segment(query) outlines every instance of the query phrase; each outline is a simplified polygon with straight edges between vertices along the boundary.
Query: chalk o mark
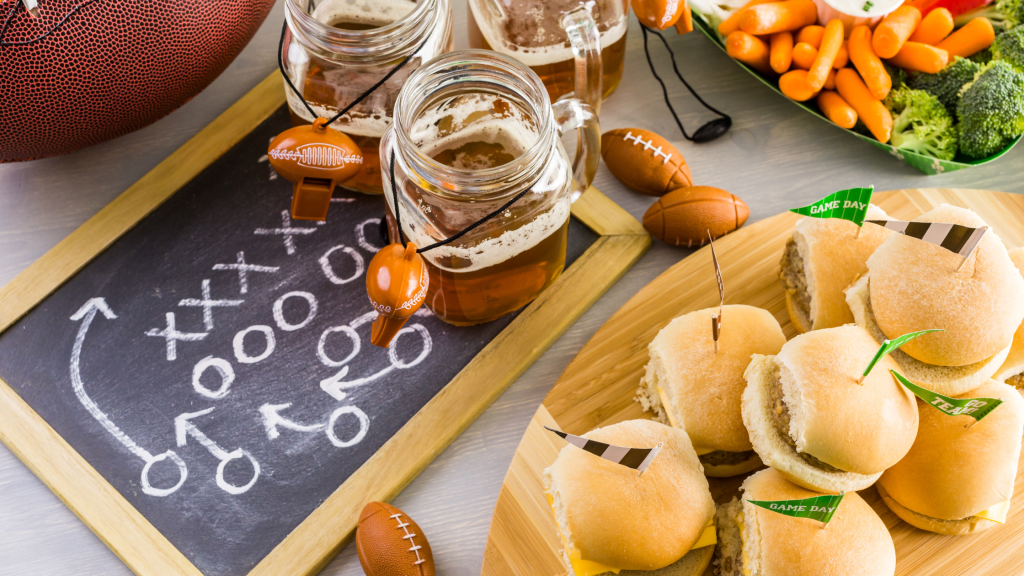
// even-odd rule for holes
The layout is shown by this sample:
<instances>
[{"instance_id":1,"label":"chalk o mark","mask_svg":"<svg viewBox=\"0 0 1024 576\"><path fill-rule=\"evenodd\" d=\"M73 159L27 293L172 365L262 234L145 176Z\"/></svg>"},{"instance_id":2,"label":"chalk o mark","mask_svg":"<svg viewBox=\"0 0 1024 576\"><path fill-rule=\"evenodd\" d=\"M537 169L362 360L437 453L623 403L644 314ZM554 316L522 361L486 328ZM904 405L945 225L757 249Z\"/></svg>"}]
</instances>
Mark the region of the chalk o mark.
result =
<instances>
[{"instance_id":1,"label":"chalk o mark","mask_svg":"<svg viewBox=\"0 0 1024 576\"><path fill-rule=\"evenodd\" d=\"M260 474L260 465L251 454L244 450L240 449L236 450L228 454L226 458L222 459L218 466L216 476L216 482L219 487L226 492L233 495L239 495L248 491L256 482ZM252 464L254 471L252 478L248 483L242 486L236 486L229 483L224 479L224 471L226 466L229 462L243 457L248 459Z\"/></svg>"},{"instance_id":2,"label":"chalk o mark","mask_svg":"<svg viewBox=\"0 0 1024 576\"><path fill-rule=\"evenodd\" d=\"M302 328L309 324L315 317L318 310L318 306L316 298L311 293L302 291L293 291L283 295L276 300L273 306L273 315L276 323L279 328L286 331L294 331ZM297 324L291 324L285 320L283 312L283 305L286 300L294 297L301 298L307 301L309 309L306 318Z\"/></svg>"},{"instance_id":3,"label":"chalk o mark","mask_svg":"<svg viewBox=\"0 0 1024 576\"><path fill-rule=\"evenodd\" d=\"M233 340L233 347L235 356L238 362L245 364L251 364L259 362L267 358L274 351L276 344L273 329L265 325L255 325L240 331L236 334ZM245 351L244 342L245 336L251 332L259 332L264 335L266 343L265 350L260 354L256 356L251 356Z\"/></svg>"},{"instance_id":4,"label":"chalk o mark","mask_svg":"<svg viewBox=\"0 0 1024 576\"><path fill-rule=\"evenodd\" d=\"M326 278L332 283L338 285L342 285L362 277L365 269L364 261L360 253L350 247L343 245L338 245L328 250L319 260L323 272ZM346 278L342 278L336 275L329 258L332 253L340 250L351 257L355 266L355 270L353 274Z\"/></svg>"},{"instance_id":5,"label":"chalk o mark","mask_svg":"<svg viewBox=\"0 0 1024 576\"><path fill-rule=\"evenodd\" d=\"M388 349L389 360L394 367L400 369L405 369L413 367L422 362L430 353L432 349L432 341L429 333L426 328L417 323L401 329L396 335L391 346ZM423 346L421 352L415 359L408 363L403 363L397 354L397 344L402 334L415 332L419 333L423 341Z\"/></svg>"},{"instance_id":6,"label":"chalk o mark","mask_svg":"<svg viewBox=\"0 0 1024 576\"><path fill-rule=\"evenodd\" d=\"M380 226L381 218L371 218L356 225L355 231L358 245L363 249L374 254L384 247L380 246L377 246L367 241L364 229L366 225L371 224Z\"/></svg>"},{"instance_id":7,"label":"chalk o mark","mask_svg":"<svg viewBox=\"0 0 1024 576\"><path fill-rule=\"evenodd\" d=\"M168 451L151 457L145 460L145 464L141 473L141 483L143 492L148 495L160 497L165 497L177 491L183 484L187 477L187 468L185 463L174 451L168 450ZM177 466L179 473L179 480L175 485L169 488L162 489L153 487L150 483L149 478L149 473L152 466L157 463L165 460L169 457Z\"/></svg>"},{"instance_id":8,"label":"chalk o mark","mask_svg":"<svg viewBox=\"0 0 1024 576\"><path fill-rule=\"evenodd\" d=\"M220 399L227 395L231 386L235 379L235 373L230 363L224 359L208 356L197 362L193 369L192 384L196 392L208 398L215 399ZM219 388L215 390L211 390L201 383L201 378L205 371L210 368L214 369L219 375L221 380L221 384Z\"/></svg>"},{"instance_id":9,"label":"chalk o mark","mask_svg":"<svg viewBox=\"0 0 1024 576\"><path fill-rule=\"evenodd\" d=\"M348 326L343 325L328 328L322 334L318 343L317 350L317 354L320 360L325 366L334 367L339 367L344 365L355 357L360 351L361 347L360 338L354 329ZM328 336L336 332L342 332L351 340L353 347L352 351L343 360L339 361L334 360L329 357L326 352L325 347Z\"/></svg>"},{"instance_id":10,"label":"chalk o mark","mask_svg":"<svg viewBox=\"0 0 1024 576\"><path fill-rule=\"evenodd\" d=\"M366 435L370 424L370 419L365 413L355 406L345 406L334 411L330 417L326 430L327 436L333 445L340 448L350 447L362 441ZM341 416L347 414L351 414L358 419L360 428L356 435L346 441L341 440L335 435L334 430L336 422Z\"/></svg>"}]
</instances>

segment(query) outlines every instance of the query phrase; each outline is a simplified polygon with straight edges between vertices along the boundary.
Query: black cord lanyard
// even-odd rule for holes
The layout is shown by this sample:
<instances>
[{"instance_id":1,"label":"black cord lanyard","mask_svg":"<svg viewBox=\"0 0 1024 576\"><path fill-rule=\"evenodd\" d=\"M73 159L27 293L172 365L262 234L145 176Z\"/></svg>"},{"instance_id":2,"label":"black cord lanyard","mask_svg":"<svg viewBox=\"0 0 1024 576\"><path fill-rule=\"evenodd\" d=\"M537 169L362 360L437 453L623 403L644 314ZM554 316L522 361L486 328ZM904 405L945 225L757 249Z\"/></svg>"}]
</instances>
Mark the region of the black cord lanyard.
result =
<instances>
[{"instance_id":1,"label":"black cord lanyard","mask_svg":"<svg viewBox=\"0 0 1024 576\"><path fill-rule=\"evenodd\" d=\"M673 51L663 36L657 31L648 28L641 24L643 36L645 55L652 73L661 86L664 99L677 125L686 139L696 143L701 143L713 140L724 134L731 126L732 122L731 117L706 103L689 84L679 72ZM667 89L665 84L657 73L653 64L648 47L648 32L656 35L662 42L669 52L674 70L676 75L689 91L704 107L721 117L708 122L696 130L692 137L687 133L673 107L670 101Z\"/></svg>"}]
</instances>

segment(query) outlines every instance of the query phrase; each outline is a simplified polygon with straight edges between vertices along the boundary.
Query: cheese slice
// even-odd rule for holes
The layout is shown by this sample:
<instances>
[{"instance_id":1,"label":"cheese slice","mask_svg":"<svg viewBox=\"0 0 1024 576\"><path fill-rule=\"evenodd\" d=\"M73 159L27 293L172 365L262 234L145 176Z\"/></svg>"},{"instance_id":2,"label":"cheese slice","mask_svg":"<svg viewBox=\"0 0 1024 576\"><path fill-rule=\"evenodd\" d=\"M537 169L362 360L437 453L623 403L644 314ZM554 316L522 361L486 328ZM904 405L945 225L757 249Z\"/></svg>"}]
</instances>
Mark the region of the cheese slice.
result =
<instances>
[{"instance_id":1,"label":"cheese slice","mask_svg":"<svg viewBox=\"0 0 1024 576\"><path fill-rule=\"evenodd\" d=\"M572 565L575 576L596 576L600 574L604 574L610 572L616 574L620 573L620 569L607 566L593 561L581 559L579 550L573 549L569 556L570 561Z\"/></svg>"},{"instance_id":2,"label":"cheese slice","mask_svg":"<svg viewBox=\"0 0 1024 576\"><path fill-rule=\"evenodd\" d=\"M715 545L717 542L717 535L713 520L710 519L697 542L693 545L691 549L696 549L708 546Z\"/></svg>"},{"instance_id":3,"label":"cheese slice","mask_svg":"<svg viewBox=\"0 0 1024 576\"><path fill-rule=\"evenodd\" d=\"M742 549L742 568L744 576L751 576L751 570L750 563L745 544L745 534L744 515L741 511L735 518L737 526L739 530Z\"/></svg>"},{"instance_id":4,"label":"cheese slice","mask_svg":"<svg viewBox=\"0 0 1024 576\"><path fill-rule=\"evenodd\" d=\"M1005 523L1007 514L1010 507L1011 501L1007 500L980 512L973 516L986 519L999 523Z\"/></svg>"}]
</instances>

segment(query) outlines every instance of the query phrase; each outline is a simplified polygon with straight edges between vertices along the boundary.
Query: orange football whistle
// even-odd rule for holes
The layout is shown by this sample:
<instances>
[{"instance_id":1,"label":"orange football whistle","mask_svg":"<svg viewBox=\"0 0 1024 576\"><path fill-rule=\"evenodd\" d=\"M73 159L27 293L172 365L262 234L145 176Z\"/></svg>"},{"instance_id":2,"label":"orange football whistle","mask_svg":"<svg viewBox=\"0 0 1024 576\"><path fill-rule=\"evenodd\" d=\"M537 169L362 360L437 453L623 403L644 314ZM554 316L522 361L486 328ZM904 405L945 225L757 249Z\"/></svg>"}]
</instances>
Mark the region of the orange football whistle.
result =
<instances>
[{"instance_id":1,"label":"orange football whistle","mask_svg":"<svg viewBox=\"0 0 1024 576\"><path fill-rule=\"evenodd\" d=\"M378 251L371 261L366 274L367 292L372 305L379 315L372 324L371 343L376 346L387 348L404 324L423 304L429 284L429 275L423 258L416 252L417 248L413 243L409 243L403 248L399 243L392 243Z\"/></svg>"},{"instance_id":2,"label":"orange football whistle","mask_svg":"<svg viewBox=\"0 0 1024 576\"><path fill-rule=\"evenodd\" d=\"M293 219L308 220L325 220L335 186L357 175L363 162L362 152L350 137L336 130L328 129L325 118L317 118L311 125L294 127L279 134L270 144L268 152L269 161L276 172L294 184L291 213Z\"/></svg>"}]
</instances>

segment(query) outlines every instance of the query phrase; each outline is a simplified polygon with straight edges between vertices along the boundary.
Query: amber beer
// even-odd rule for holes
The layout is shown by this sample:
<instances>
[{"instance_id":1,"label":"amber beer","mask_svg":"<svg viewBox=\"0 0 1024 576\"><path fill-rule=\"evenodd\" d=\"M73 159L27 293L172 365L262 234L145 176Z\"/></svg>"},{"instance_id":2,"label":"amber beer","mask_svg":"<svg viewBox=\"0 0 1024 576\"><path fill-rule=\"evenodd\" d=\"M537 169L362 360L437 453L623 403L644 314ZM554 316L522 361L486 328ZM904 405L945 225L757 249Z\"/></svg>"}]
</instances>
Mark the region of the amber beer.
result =
<instances>
[{"instance_id":1,"label":"amber beer","mask_svg":"<svg viewBox=\"0 0 1024 576\"><path fill-rule=\"evenodd\" d=\"M580 5L580 0L516 0L499 8L492 7L497 0L469 0L468 23L469 43L471 47L497 51L517 59L527 65L541 78L553 102L574 92L575 76L575 58L564 33L558 25L559 14ZM625 60L627 20L624 9L625 3L620 0L600 0L597 18L603 10L611 19L621 20L607 26L598 21L601 38L602 84L603 97L607 98L620 84ZM504 17L497 17L495 10L504 11ZM535 30L546 30L545 35Z\"/></svg>"}]
</instances>

